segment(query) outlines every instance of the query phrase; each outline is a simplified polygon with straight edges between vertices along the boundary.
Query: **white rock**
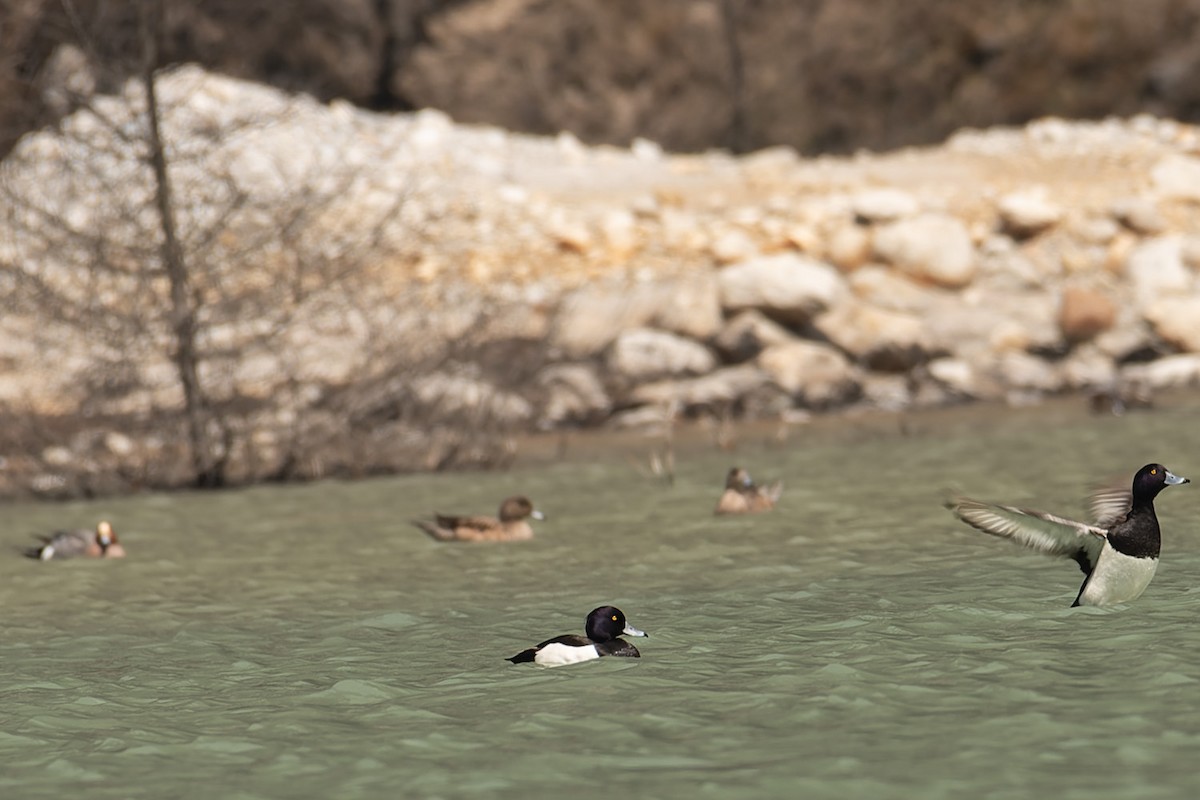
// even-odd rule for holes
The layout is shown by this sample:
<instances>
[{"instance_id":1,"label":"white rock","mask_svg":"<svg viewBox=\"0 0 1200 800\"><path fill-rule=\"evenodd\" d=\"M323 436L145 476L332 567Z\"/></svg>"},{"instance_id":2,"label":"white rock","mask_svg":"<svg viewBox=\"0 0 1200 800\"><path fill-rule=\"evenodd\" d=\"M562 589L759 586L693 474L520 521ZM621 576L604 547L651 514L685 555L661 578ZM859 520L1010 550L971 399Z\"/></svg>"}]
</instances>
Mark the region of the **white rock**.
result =
<instances>
[{"instance_id":1,"label":"white rock","mask_svg":"<svg viewBox=\"0 0 1200 800\"><path fill-rule=\"evenodd\" d=\"M722 269L717 276L722 307L729 312L756 309L771 317L794 323L804 323L814 315L838 302L846 293L845 283L838 271L830 265L799 254L787 253L748 260Z\"/></svg>"},{"instance_id":2,"label":"white rock","mask_svg":"<svg viewBox=\"0 0 1200 800\"><path fill-rule=\"evenodd\" d=\"M924 321L917 315L877 308L865 303L852 301L843 303L814 319L814 326L829 340L871 369L889 372L903 372L928 359L932 349Z\"/></svg>"},{"instance_id":3,"label":"white rock","mask_svg":"<svg viewBox=\"0 0 1200 800\"><path fill-rule=\"evenodd\" d=\"M1143 235L1154 235L1163 231L1168 226L1157 205L1151 198L1143 197L1126 197L1114 203L1111 210L1114 217L1120 222L1132 230Z\"/></svg>"},{"instance_id":4,"label":"white rock","mask_svg":"<svg viewBox=\"0 0 1200 800\"><path fill-rule=\"evenodd\" d=\"M630 150L635 159L646 161L658 161L662 159L664 155L661 145L651 140L640 137L636 137L631 144Z\"/></svg>"},{"instance_id":5,"label":"white rock","mask_svg":"<svg viewBox=\"0 0 1200 800\"><path fill-rule=\"evenodd\" d=\"M1167 356L1151 362L1133 364L1122 368L1122 379L1136 386L1159 389L1197 385L1200 381L1200 354L1189 354Z\"/></svg>"},{"instance_id":6,"label":"white rock","mask_svg":"<svg viewBox=\"0 0 1200 800\"><path fill-rule=\"evenodd\" d=\"M887 222L915 215L920 209L920 205L916 198L904 191L892 188L879 188L861 192L852 197L852 207L855 215L865 221L874 223Z\"/></svg>"},{"instance_id":7,"label":"white rock","mask_svg":"<svg viewBox=\"0 0 1200 800\"><path fill-rule=\"evenodd\" d=\"M770 377L751 363L718 369L706 375L691 379L667 380L640 385L630 393L629 401L639 404L668 405L674 403L687 407L728 405L761 388L770 382Z\"/></svg>"},{"instance_id":8,"label":"white rock","mask_svg":"<svg viewBox=\"0 0 1200 800\"><path fill-rule=\"evenodd\" d=\"M594 368L585 364L553 364L538 373L535 383L546 391L546 397L542 407L541 427L551 427L565 423L585 423L602 417L611 410L611 402Z\"/></svg>"},{"instance_id":9,"label":"white rock","mask_svg":"<svg viewBox=\"0 0 1200 800\"><path fill-rule=\"evenodd\" d=\"M1096 389L1114 385L1117 377L1116 365L1095 346L1084 345L1075 349L1061 364L1062 373L1067 385L1073 389Z\"/></svg>"},{"instance_id":10,"label":"white rock","mask_svg":"<svg viewBox=\"0 0 1200 800\"><path fill-rule=\"evenodd\" d=\"M654 327L699 340L706 340L716 335L724 324L717 277L714 272L698 269L682 277L639 286L634 292L639 298L636 302L649 304L653 310L647 322Z\"/></svg>"},{"instance_id":11,"label":"white rock","mask_svg":"<svg viewBox=\"0 0 1200 800\"><path fill-rule=\"evenodd\" d=\"M1003 355L999 362L1000 378L1007 387L1040 392L1055 392L1063 389L1064 383L1062 375L1046 360L1024 352L1008 352Z\"/></svg>"},{"instance_id":12,"label":"white rock","mask_svg":"<svg viewBox=\"0 0 1200 800\"><path fill-rule=\"evenodd\" d=\"M756 356L767 347L792 341L797 338L787 330L757 311L750 310L739 313L729 320L717 335L713 343L727 360L738 362L747 360Z\"/></svg>"},{"instance_id":13,"label":"white rock","mask_svg":"<svg viewBox=\"0 0 1200 800\"><path fill-rule=\"evenodd\" d=\"M1084 243L1094 245L1106 245L1116 237L1120 230L1118 223L1109 217L1095 216L1085 216L1074 221L1071 225L1071 233Z\"/></svg>"},{"instance_id":14,"label":"white rock","mask_svg":"<svg viewBox=\"0 0 1200 800\"><path fill-rule=\"evenodd\" d=\"M913 397L909 379L907 375L891 374L867 373L862 380L862 399L871 406L890 411L900 411L911 407Z\"/></svg>"},{"instance_id":15,"label":"white rock","mask_svg":"<svg viewBox=\"0 0 1200 800\"><path fill-rule=\"evenodd\" d=\"M110 431L104 435L104 443L106 448L112 453L119 456L127 456L134 452L136 448L136 444L132 438L124 434L117 431Z\"/></svg>"},{"instance_id":16,"label":"white rock","mask_svg":"<svg viewBox=\"0 0 1200 800\"><path fill-rule=\"evenodd\" d=\"M663 331L640 328L622 332L615 340L606 358L606 365L614 374L633 381L645 381L666 377L703 374L716 367L716 359L706 347L694 341Z\"/></svg>"},{"instance_id":17,"label":"white rock","mask_svg":"<svg viewBox=\"0 0 1200 800\"><path fill-rule=\"evenodd\" d=\"M758 248L751 236L742 229L725 230L717 236L709 248L714 259L720 264L727 264L751 258L758 253Z\"/></svg>"},{"instance_id":18,"label":"white rock","mask_svg":"<svg viewBox=\"0 0 1200 800\"><path fill-rule=\"evenodd\" d=\"M1189 293L1193 286L1193 276L1183 260L1183 239L1176 235L1169 235L1146 240L1134 247L1126 260L1125 273L1133 286L1135 300L1138 307L1144 311L1151 304L1167 295Z\"/></svg>"},{"instance_id":19,"label":"white rock","mask_svg":"<svg viewBox=\"0 0 1200 800\"><path fill-rule=\"evenodd\" d=\"M919 216L887 224L876 231L874 243L876 254L883 260L892 264L914 278L941 286L954 288L965 286L973 279L976 268L976 260L969 232L961 220L947 215L927 213Z\"/></svg>"},{"instance_id":20,"label":"white rock","mask_svg":"<svg viewBox=\"0 0 1200 800\"><path fill-rule=\"evenodd\" d=\"M476 421L481 418L504 424L515 424L529 420L533 415L532 405L523 397L503 390L487 381L464 375L457 375L440 372L419 376L411 382L411 386L414 396L440 418L451 418L462 415Z\"/></svg>"},{"instance_id":21,"label":"white rock","mask_svg":"<svg viewBox=\"0 0 1200 800\"><path fill-rule=\"evenodd\" d=\"M956 358L946 357L932 360L926 366L929 375L937 381L958 394L969 397L977 397L982 396L979 378L975 369L967 360Z\"/></svg>"},{"instance_id":22,"label":"white rock","mask_svg":"<svg viewBox=\"0 0 1200 800\"><path fill-rule=\"evenodd\" d=\"M1058 223L1063 215L1062 209L1051 201L1044 186L1027 189L1010 193L1002 197L996 207L1005 229L1017 236L1030 236Z\"/></svg>"},{"instance_id":23,"label":"white rock","mask_svg":"<svg viewBox=\"0 0 1200 800\"><path fill-rule=\"evenodd\" d=\"M876 265L867 265L856 271L848 278L850 288L857 297L878 307L907 312L924 312L936 301L935 295L939 291L917 283L904 275L891 269Z\"/></svg>"},{"instance_id":24,"label":"white rock","mask_svg":"<svg viewBox=\"0 0 1200 800\"><path fill-rule=\"evenodd\" d=\"M822 408L840 404L856 398L861 390L858 372L841 353L829 347L809 341L797 341L770 347L758 356L756 363L778 385L793 396L804 406Z\"/></svg>"},{"instance_id":25,"label":"white rock","mask_svg":"<svg viewBox=\"0 0 1200 800\"><path fill-rule=\"evenodd\" d=\"M1176 154L1167 156L1157 163L1151 170L1151 181L1156 191L1164 198L1181 200L1200 201L1200 158Z\"/></svg>"},{"instance_id":26,"label":"white rock","mask_svg":"<svg viewBox=\"0 0 1200 800\"><path fill-rule=\"evenodd\" d=\"M1145 311L1145 317L1157 335L1167 342L1184 351L1195 353L1200 352L1200 296L1191 295L1184 297L1165 297L1152 302Z\"/></svg>"},{"instance_id":27,"label":"white rock","mask_svg":"<svg viewBox=\"0 0 1200 800\"><path fill-rule=\"evenodd\" d=\"M72 453L70 449L64 446L52 446L44 449L41 453L41 457L44 462L52 466L65 466L76 460L76 456Z\"/></svg>"},{"instance_id":28,"label":"white rock","mask_svg":"<svg viewBox=\"0 0 1200 800\"><path fill-rule=\"evenodd\" d=\"M829 235L826 246L826 258L844 272L850 272L860 267L868 261L872 252L871 235L865 227L853 224L845 224L836 227Z\"/></svg>"},{"instance_id":29,"label":"white rock","mask_svg":"<svg viewBox=\"0 0 1200 800\"><path fill-rule=\"evenodd\" d=\"M559 351L570 360L596 355L606 348L622 330L645 325L655 313L655 309L634 293L627 284L588 284L566 296L560 304L551 326L549 339L551 351Z\"/></svg>"},{"instance_id":30,"label":"white rock","mask_svg":"<svg viewBox=\"0 0 1200 800\"><path fill-rule=\"evenodd\" d=\"M612 209L605 212L600 222L600 230L612 256L619 258L627 258L637 249L639 242L636 218L632 213L623 209Z\"/></svg>"},{"instance_id":31,"label":"white rock","mask_svg":"<svg viewBox=\"0 0 1200 800\"><path fill-rule=\"evenodd\" d=\"M1194 270L1200 269L1200 236L1192 235L1188 235L1184 237L1181 254L1185 264L1189 267Z\"/></svg>"}]
</instances>

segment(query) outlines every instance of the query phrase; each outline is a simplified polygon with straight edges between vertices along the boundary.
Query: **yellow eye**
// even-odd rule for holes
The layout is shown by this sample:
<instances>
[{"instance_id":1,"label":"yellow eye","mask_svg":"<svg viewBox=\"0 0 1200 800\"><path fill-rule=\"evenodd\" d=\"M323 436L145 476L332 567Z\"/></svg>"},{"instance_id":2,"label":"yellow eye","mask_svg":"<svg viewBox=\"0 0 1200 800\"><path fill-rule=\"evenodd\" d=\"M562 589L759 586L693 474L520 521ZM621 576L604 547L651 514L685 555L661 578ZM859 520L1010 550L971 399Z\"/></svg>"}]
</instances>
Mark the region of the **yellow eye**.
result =
<instances>
[{"instance_id":1,"label":"yellow eye","mask_svg":"<svg viewBox=\"0 0 1200 800\"><path fill-rule=\"evenodd\" d=\"M615 615L611 617L612 621L617 621L617 615L616 617Z\"/></svg>"},{"instance_id":2,"label":"yellow eye","mask_svg":"<svg viewBox=\"0 0 1200 800\"><path fill-rule=\"evenodd\" d=\"M1150 472L1150 474L1155 475L1157 474L1157 469L1152 469Z\"/></svg>"}]
</instances>

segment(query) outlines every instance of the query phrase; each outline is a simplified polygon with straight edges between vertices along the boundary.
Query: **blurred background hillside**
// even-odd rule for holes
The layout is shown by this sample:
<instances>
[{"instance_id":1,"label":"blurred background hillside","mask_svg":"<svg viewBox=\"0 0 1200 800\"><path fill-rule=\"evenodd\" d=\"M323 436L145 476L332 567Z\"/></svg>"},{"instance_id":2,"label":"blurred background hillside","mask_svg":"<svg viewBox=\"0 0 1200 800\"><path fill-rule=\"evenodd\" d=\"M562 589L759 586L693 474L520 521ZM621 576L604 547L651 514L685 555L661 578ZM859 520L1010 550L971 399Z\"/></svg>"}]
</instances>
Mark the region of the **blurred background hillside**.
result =
<instances>
[{"instance_id":1,"label":"blurred background hillside","mask_svg":"<svg viewBox=\"0 0 1200 800\"><path fill-rule=\"evenodd\" d=\"M571 131L587 143L626 144L641 135L677 152L724 148L739 152L786 144L806 155L934 143L960 127L1020 124L1042 115L1089 118L1145 112L1190 122L1200 114L1200 84L1192 79L1200 59L1200 3L1193 0L1008 0L912 0L898 4L864 0L296 0L214 0L187 2L169 1L164 63L192 61L214 71L378 110L442 109L457 121L494 124L515 131L546 134ZM115 0L6 0L0 4L0 154L22 133L69 111L70 95L54 87L113 91L126 74L91 75L63 44L72 42L96 62L118 64L137 51L137 4Z\"/></svg>"}]
</instances>

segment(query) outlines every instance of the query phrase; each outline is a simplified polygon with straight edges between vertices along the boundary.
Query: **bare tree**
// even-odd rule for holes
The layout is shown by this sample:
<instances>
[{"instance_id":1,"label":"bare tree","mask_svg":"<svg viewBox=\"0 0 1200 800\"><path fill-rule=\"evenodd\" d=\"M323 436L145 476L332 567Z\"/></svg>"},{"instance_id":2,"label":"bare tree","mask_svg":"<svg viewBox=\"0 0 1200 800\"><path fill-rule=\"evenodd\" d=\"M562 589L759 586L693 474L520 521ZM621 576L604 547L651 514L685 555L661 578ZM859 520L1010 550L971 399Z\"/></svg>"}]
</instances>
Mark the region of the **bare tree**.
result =
<instances>
[{"instance_id":1,"label":"bare tree","mask_svg":"<svg viewBox=\"0 0 1200 800\"><path fill-rule=\"evenodd\" d=\"M20 446L71 451L67 459L43 457L48 473L77 469L98 480L127 467L100 452L126 433L139 447L128 459L129 483L210 487L253 480L504 463L512 458L510 431L530 420L531 407L514 387L530 382L542 350L528 346L517 355L483 352L497 341L487 330L499 313L481 296L457 294L451 303L414 285L410 273L418 252L430 252L429 209L447 208L441 174L422 170L421 147L407 147L408 126L183 67L163 67L161 42L172 6L160 0L138 0L134 68L108 62L86 41L86 25L79 21L77 57L92 70L135 76L124 82L102 74L74 98L57 128L27 137L0 166L0 296L7 302L0 318L0 363L21 364L14 377L29 390L30 432Z\"/></svg>"},{"instance_id":2,"label":"bare tree","mask_svg":"<svg viewBox=\"0 0 1200 800\"><path fill-rule=\"evenodd\" d=\"M296 418L299 409L313 406L314 346L329 349L345 330L356 330L356 339L326 360L344 374L383 368L377 360L381 320L370 298L376 263L396 258L404 239L395 232L407 195L403 187L369 213L344 208L361 178L360 167L339 162L341 149L299 140L296 153L272 146L271 135L288 127L290 100L280 99L268 113L243 104L216 123L192 107L190 91L205 91L206 77L198 71L175 77L171 94L164 101L160 41L165 28L163 0L138 0L141 55L134 79L117 98L97 94L73 98L77 111L25 148L46 148L46 153L15 151L12 161L0 163L0 289L8 301L0 325L14 332L8 339L26 345L25 363L58 366L27 378L44 397L30 409L43 414L52 384L62 382L60 407L82 409L89 418L155 419L147 424L162 432L164 421L178 420L191 485L214 488L228 482L235 449L244 464L262 450L257 468L273 474L280 463L303 462L310 456L293 450L323 444L297 432L311 426ZM284 433L265 437L264 425ZM174 484L177 479L163 474L160 483ZM351 223L340 233L338 220Z\"/></svg>"},{"instance_id":3,"label":"bare tree","mask_svg":"<svg viewBox=\"0 0 1200 800\"><path fill-rule=\"evenodd\" d=\"M744 153L750 149L747 126L745 79L745 71L743 53L738 34L739 23L734 0L719 0L722 20L721 30L728 51L729 69L729 101L731 117L727 145L733 153Z\"/></svg>"},{"instance_id":4,"label":"bare tree","mask_svg":"<svg viewBox=\"0 0 1200 800\"><path fill-rule=\"evenodd\" d=\"M141 78L145 94L148 155L154 178L155 202L161 233L161 262L170 282L170 318L175 340L174 359L183 393L191 456L196 485L200 487L216 487L224 484L226 458L213 447L207 422L208 405L198 372L197 335L195 301L184 253L177 232L175 205L160 124L156 77L160 64L160 40L163 34L163 0L140 0L140 29L143 53Z\"/></svg>"}]
</instances>

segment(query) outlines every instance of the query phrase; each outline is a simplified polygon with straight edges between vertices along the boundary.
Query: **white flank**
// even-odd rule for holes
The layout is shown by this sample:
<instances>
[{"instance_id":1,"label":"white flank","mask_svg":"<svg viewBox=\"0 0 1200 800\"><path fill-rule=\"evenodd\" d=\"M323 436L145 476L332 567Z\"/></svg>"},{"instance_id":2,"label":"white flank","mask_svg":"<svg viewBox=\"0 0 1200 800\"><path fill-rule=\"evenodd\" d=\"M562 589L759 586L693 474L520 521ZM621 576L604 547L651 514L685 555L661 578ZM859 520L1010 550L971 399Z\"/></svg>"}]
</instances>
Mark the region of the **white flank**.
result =
<instances>
[{"instance_id":1,"label":"white flank","mask_svg":"<svg viewBox=\"0 0 1200 800\"><path fill-rule=\"evenodd\" d=\"M570 646L559 643L551 643L542 648L536 653L534 663L544 666L558 666L576 663L599 658L599 654L594 645L579 647Z\"/></svg>"},{"instance_id":2,"label":"white flank","mask_svg":"<svg viewBox=\"0 0 1200 800\"><path fill-rule=\"evenodd\" d=\"M1080 605L1106 605L1132 601L1141 595L1152 580L1158 563L1158 559L1130 557L1115 550L1106 542L1095 569L1079 599Z\"/></svg>"},{"instance_id":3,"label":"white flank","mask_svg":"<svg viewBox=\"0 0 1200 800\"><path fill-rule=\"evenodd\" d=\"M47 544L43 548L40 554L39 553L40 560L50 560L54 557L55 550L52 545Z\"/></svg>"}]
</instances>

